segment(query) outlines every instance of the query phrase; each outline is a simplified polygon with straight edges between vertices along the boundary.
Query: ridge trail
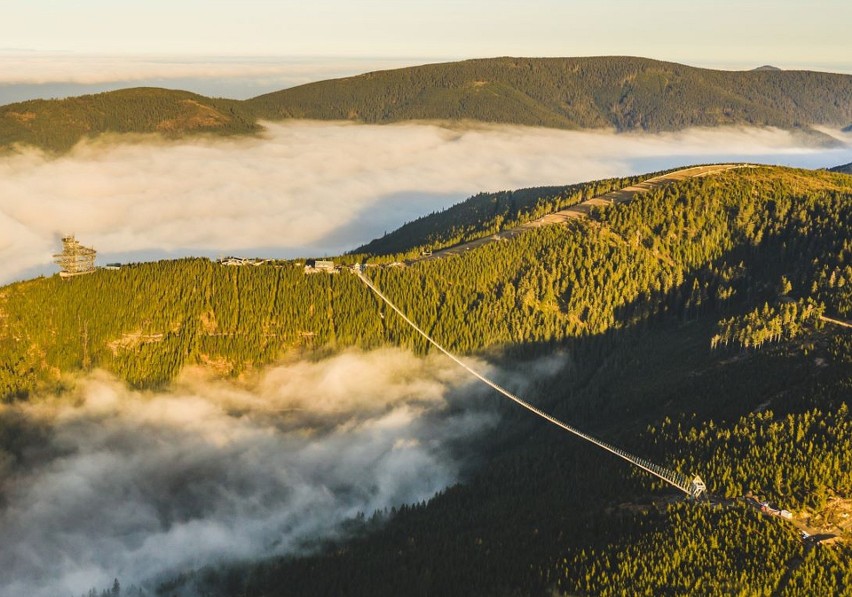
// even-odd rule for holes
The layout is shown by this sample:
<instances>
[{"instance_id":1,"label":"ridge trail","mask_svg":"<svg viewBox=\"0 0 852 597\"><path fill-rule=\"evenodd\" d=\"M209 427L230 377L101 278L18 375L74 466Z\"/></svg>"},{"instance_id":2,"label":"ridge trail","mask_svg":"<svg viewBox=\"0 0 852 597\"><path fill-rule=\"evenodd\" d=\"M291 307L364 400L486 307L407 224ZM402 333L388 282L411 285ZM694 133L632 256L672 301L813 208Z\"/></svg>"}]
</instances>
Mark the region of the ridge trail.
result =
<instances>
[{"instance_id":1,"label":"ridge trail","mask_svg":"<svg viewBox=\"0 0 852 597\"><path fill-rule=\"evenodd\" d=\"M410 261L410 263L439 259L463 253L491 242L509 240L529 230L553 224L564 223L573 219L584 219L589 217L593 208L625 203L634 199L636 195L683 180L707 176L741 168L752 168L757 166L750 164L736 164L730 163L691 167L664 174L584 201L559 211L551 213L513 228L504 230L490 236L477 239L437 251L430 255L425 255Z\"/></svg>"}]
</instances>

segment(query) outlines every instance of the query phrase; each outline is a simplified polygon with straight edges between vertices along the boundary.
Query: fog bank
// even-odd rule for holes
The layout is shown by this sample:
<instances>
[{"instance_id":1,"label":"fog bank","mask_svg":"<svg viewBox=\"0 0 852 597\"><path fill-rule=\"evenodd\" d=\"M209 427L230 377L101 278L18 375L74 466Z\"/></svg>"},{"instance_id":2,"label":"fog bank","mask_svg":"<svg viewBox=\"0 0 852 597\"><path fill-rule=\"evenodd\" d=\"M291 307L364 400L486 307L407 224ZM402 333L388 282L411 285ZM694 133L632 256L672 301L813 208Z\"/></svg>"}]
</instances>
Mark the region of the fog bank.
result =
<instances>
[{"instance_id":1,"label":"fog bank","mask_svg":"<svg viewBox=\"0 0 852 597\"><path fill-rule=\"evenodd\" d=\"M35 274L55 272L49 256L59 248L59 236L70 233L99 250L102 262L196 255L217 256L235 253L251 256L288 257L333 255L349 250L426 213L448 206L478 192L561 184L639 173L701 162L748 161L811 167L829 166L852 161L852 146L830 149L805 146L807 142L777 129L701 129L662 134L621 134L500 126L444 127L417 123L377 126L297 121L270 125L262 139L207 139L165 143L148 137L115 144L115 139L81 143L68 155L52 160L35 151L0 159L0 283Z\"/></svg>"},{"instance_id":2,"label":"fog bank","mask_svg":"<svg viewBox=\"0 0 852 597\"><path fill-rule=\"evenodd\" d=\"M421 359L400 350L385 349L367 353L349 352L318 362L281 365L242 385L206 379L199 371L187 371L169 392L133 392L102 372L79 380L74 391L60 399L42 397L25 404L0 408L0 595L38 597L78 595L92 587L108 587L117 576L125 587L162 575L228 559L297 552L313 541L335 535L341 522L360 513L426 499L455 481L461 464L453 443L468 444L497 423L494 407L479 411L471 398L478 390L446 358Z\"/></svg>"},{"instance_id":3,"label":"fog bank","mask_svg":"<svg viewBox=\"0 0 852 597\"><path fill-rule=\"evenodd\" d=\"M123 56L53 52L4 51L0 48L0 105L34 99L60 98L132 87L151 86L185 90L209 96L243 99L311 82L359 74L368 71L408 66L430 60L382 58L322 57L241 57L142 55L127 55Z\"/></svg>"}]
</instances>

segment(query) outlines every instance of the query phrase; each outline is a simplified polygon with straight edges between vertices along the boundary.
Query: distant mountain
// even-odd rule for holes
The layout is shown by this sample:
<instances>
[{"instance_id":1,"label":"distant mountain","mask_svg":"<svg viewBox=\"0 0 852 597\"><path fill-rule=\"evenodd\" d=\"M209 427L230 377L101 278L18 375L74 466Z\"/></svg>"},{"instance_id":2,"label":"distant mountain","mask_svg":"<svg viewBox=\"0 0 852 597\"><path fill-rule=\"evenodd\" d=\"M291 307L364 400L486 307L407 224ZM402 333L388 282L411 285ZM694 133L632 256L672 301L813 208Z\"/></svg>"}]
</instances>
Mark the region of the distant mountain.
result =
<instances>
[{"instance_id":1,"label":"distant mountain","mask_svg":"<svg viewBox=\"0 0 852 597\"><path fill-rule=\"evenodd\" d=\"M779 71L783 70L779 68L771 65L763 65L752 70L757 71Z\"/></svg>"},{"instance_id":2,"label":"distant mountain","mask_svg":"<svg viewBox=\"0 0 852 597\"><path fill-rule=\"evenodd\" d=\"M844 165L840 165L829 169L829 171L850 174L852 174L852 162Z\"/></svg>"},{"instance_id":3,"label":"distant mountain","mask_svg":"<svg viewBox=\"0 0 852 597\"><path fill-rule=\"evenodd\" d=\"M414 120L472 121L572 129L609 128L619 131L673 131L695 126L748 125L810 130L810 125L844 126L852 122L852 76L808 71L755 70L751 71L717 71L640 58L624 57L594 57L590 58L496 58L409 67L308 84L242 101L208 98L186 92L147 88L126 90L59 100L21 102L0 108L0 147L21 143L63 152L81 138L108 132L160 133L172 137L199 133L244 134L259 130L258 121L299 118L384 123Z\"/></svg>"},{"instance_id":4,"label":"distant mountain","mask_svg":"<svg viewBox=\"0 0 852 597\"><path fill-rule=\"evenodd\" d=\"M292 118L345 119L379 123L418 119L460 119L562 128L589 128L612 127L618 130L670 131L689 127L734 124L767 125L793 129L819 123L840 127L852 120L852 76L804 71L717 71L640 58L624 57L596 57L588 58L494 58L398 69L305 85L255 98L248 102L260 117L269 119Z\"/></svg>"},{"instance_id":5,"label":"distant mountain","mask_svg":"<svg viewBox=\"0 0 852 597\"><path fill-rule=\"evenodd\" d=\"M152 88L132 88L117 91L57 100L33 100L0 107L0 146L10 146L14 144L30 145L57 152L68 150L82 138L93 137L106 133L159 133L167 138L201 133L226 134L245 134L260 130L253 114L247 113L240 101L209 98L189 92Z\"/></svg>"}]
</instances>

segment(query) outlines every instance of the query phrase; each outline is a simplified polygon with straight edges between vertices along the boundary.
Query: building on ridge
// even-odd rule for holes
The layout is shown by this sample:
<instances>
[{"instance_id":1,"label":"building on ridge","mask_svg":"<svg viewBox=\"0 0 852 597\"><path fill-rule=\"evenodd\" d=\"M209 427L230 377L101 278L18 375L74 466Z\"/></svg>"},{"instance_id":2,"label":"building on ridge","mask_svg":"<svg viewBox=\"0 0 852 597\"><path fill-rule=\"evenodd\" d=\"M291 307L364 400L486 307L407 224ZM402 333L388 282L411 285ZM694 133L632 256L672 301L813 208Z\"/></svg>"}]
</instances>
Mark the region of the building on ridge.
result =
<instances>
[{"instance_id":1,"label":"building on ridge","mask_svg":"<svg viewBox=\"0 0 852 597\"><path fill-rule=\"evenodd\" d=\"M320 273L337 273L338 270L336 269L333 261L329 260L308 260L304 267L305 274Z\"/></svg>"}]
</instances>

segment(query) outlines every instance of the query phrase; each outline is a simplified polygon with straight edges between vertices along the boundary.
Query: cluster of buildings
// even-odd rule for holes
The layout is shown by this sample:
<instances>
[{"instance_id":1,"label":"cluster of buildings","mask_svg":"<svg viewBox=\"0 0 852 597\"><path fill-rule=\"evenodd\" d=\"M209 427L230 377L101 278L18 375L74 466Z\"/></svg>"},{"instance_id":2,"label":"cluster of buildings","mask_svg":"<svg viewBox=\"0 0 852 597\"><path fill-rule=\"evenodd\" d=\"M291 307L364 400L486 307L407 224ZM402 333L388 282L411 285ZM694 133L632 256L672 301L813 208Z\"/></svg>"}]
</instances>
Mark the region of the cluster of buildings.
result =
<instances>
[{"instance_id":1,"label":"cluster of buildings","mask_svg":"<svg viewBox=\"0 0 852 597\"><path fill-rule=\"evenodd\" d=\"M793 513L785 509L779 509L774 507L767 501L760 501L753 497L749 496L746 501L753 507L765 514L773 516L778 516L791 521L793 517Z\"/></svg>"},{"instance_id":2,"label":"cluster of buildings","mask_svg":"<svg viewBox=\"0 0 852 597\"><path fill-rule=\"evenodd\" d=\"M239 258L241 257L227 256L216 261L221 265L228 266L259 266L271 262L271 259L249 258Z\"/></svg>"},{"instance_id":3,"label":"cluster of buildings","mask_svg":"<svg viewBox=\"0 0 852 597\"><path fill-rule=\"evenodd\" d=\"M793 514L789 511L785 509L779 509L772 507L768 502L760 502L760 511L770 515L777 516L790 520L793 518Z\"/></svg>"}]
</instances>

